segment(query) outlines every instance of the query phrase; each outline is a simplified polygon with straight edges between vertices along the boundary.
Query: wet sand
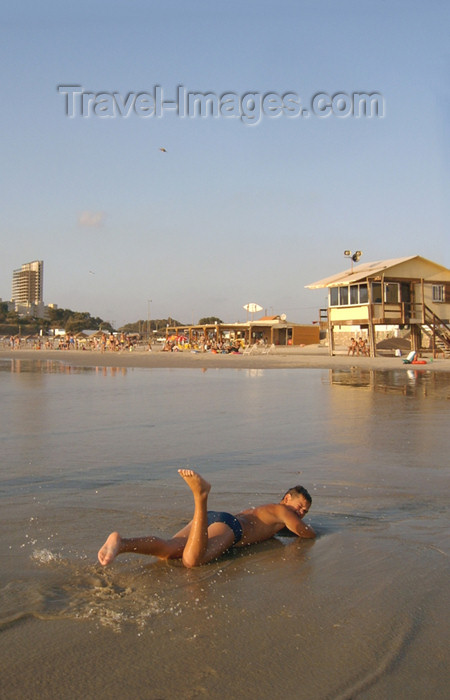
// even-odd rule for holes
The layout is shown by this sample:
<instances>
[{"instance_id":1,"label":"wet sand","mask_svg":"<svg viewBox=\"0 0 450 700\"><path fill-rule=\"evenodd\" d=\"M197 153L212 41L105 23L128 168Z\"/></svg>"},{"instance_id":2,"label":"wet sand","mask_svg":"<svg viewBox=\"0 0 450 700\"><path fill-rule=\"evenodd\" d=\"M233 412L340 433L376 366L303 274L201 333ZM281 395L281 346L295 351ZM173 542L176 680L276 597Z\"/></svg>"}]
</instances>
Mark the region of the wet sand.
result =
<instances>
[{"instance_id":1,"label":"wet sand","mask_svg":"<svg viewBox=\"0 0 450 700\"><path fill-rule=\"evenodd\" d=\"M414 368L397 358L330 357L321 349L304 348L260 357L149 353L110 353L23 351L1 353L3 402L0 485L0 642L2 695L6 700L112 698L156 700L207 698L311 698L323 700L443 699L449 695L446 653L449 637L445 614L448 607L447 435L450 377L442 360ZM178 466L195 466L213 483L212 508L237 511L252 504L277 500L282 485L304 482L314 495L309 521L319 534L315 541L284 537L232 552L205 567L186 571L179 564L125 554L106 569L96 563L96 552L113 527L123 534L173 533L184 524L192 506L190 492L175 471ZM260 370L325 367L332 371L262 371ZM149 373L138 368L162 368Z\"/></svg>"},{"instance_id":2,"label":"wet sand","mask_svg":"<svg viewBox=\"0 0 450 700\"><path fill-rule=\"evenodd\" d=\"M308 346L303 348L277 348L267 354L258 353L243 355L231 355L207 353L195 353L188 351L167 353L157 349L153 351L113 352L41 350L0 350L0 358L59 361L76 366L82 366L144 368L185 368L262 369L287 369L291 368L342 369L357 368L375 370L409 369L450 372L450 359L426 357L426 364L407 365L403 363L402 358L392 357L379 357L373 358L353 356L347 356L344 348L335 355L330 356L326 347Z\"/></svg>"}]
</instances>

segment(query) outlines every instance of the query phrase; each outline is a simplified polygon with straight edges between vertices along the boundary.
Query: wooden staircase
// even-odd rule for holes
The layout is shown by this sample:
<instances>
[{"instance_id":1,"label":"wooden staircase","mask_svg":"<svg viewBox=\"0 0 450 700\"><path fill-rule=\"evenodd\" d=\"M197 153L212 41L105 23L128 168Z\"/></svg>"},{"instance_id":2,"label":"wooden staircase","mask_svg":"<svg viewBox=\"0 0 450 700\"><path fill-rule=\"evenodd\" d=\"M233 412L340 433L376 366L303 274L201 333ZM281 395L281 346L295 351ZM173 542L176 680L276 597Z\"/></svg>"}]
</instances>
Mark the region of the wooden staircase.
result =
<instances>
[{"instance_id":1,"label":"wooden staircase","mask_svg":"<svg viewBox=\"0 0 450 700\"><path fill-rule=\"evenodd\" d=\"M428 306L424 305L423 323L421 327L423 332L430 338L430 349L433 353L433 357L436 358L438 354L442 354L444 358L450 358L450 326L436 315Z\"/></svg>"}]
</instances>

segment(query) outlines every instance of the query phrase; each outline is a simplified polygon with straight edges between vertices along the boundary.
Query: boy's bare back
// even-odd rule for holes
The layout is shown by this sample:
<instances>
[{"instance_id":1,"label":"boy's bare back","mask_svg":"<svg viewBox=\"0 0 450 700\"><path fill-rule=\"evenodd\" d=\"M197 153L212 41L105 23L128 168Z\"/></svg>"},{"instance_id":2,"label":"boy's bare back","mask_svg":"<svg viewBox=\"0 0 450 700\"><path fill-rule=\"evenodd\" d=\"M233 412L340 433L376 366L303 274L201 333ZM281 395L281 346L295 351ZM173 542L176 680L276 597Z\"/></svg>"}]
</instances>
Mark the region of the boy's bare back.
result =
<instances>
[{"instance_id":1,"label":"boy's bare back","mask_svg":"<svg viewBox=\"0 0 450 700\"><path fill-rule=\"evenodd\" d=\"M283 528L287 528L299 537L306 538L314 538L315 534L313 529L302 522L302 516L298 514L293 506L282 504L268 504L254 508L245 510L236 515L242 526L243 530L243 537L237 546L244 546L269 539Z\"/></svg>"}]
</instances>

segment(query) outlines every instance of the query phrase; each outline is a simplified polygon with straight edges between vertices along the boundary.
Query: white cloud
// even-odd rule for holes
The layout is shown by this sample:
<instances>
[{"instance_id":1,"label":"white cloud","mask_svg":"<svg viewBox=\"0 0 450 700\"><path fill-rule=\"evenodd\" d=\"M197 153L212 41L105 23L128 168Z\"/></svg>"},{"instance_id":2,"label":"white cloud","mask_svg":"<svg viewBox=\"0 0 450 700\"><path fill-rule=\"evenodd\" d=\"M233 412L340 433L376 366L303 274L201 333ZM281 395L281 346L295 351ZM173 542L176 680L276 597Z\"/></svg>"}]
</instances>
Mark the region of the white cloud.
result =
<instances>
[{"instance_id":1,"label":"white cloud","mask_svg":"<svg viewBox=\"0 0 450 700\"><path fill-rule=\"evenodd\" d=\"M79 213L78 220L78 224L83 227L98 228L102 226L105 220L106 216L105 212L99 211L83 211Z\"/></svg>"}]
</instances>

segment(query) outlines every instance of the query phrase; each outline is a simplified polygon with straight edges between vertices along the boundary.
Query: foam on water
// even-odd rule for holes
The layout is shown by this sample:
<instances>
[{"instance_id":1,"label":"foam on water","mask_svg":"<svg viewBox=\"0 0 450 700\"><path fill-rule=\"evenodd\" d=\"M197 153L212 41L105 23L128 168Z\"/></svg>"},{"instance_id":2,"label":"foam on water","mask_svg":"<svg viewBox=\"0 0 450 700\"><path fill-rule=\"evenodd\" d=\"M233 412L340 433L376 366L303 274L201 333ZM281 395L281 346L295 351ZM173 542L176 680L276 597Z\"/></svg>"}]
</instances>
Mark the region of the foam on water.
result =
<instances>
[{"instance_id":1,"label":"foam on water","mask_svg":"<svg viewBox=\"0 0 450 700\"><path fill-rule=\"evenodd\" d=\"M47 549L43 549L41 550L34 550L32 555L32 559L33 559L38 563L42 564L46 564L50 562L61 561L61 555L57 553L54 553Z\"/></svg>"}]
</instances>

